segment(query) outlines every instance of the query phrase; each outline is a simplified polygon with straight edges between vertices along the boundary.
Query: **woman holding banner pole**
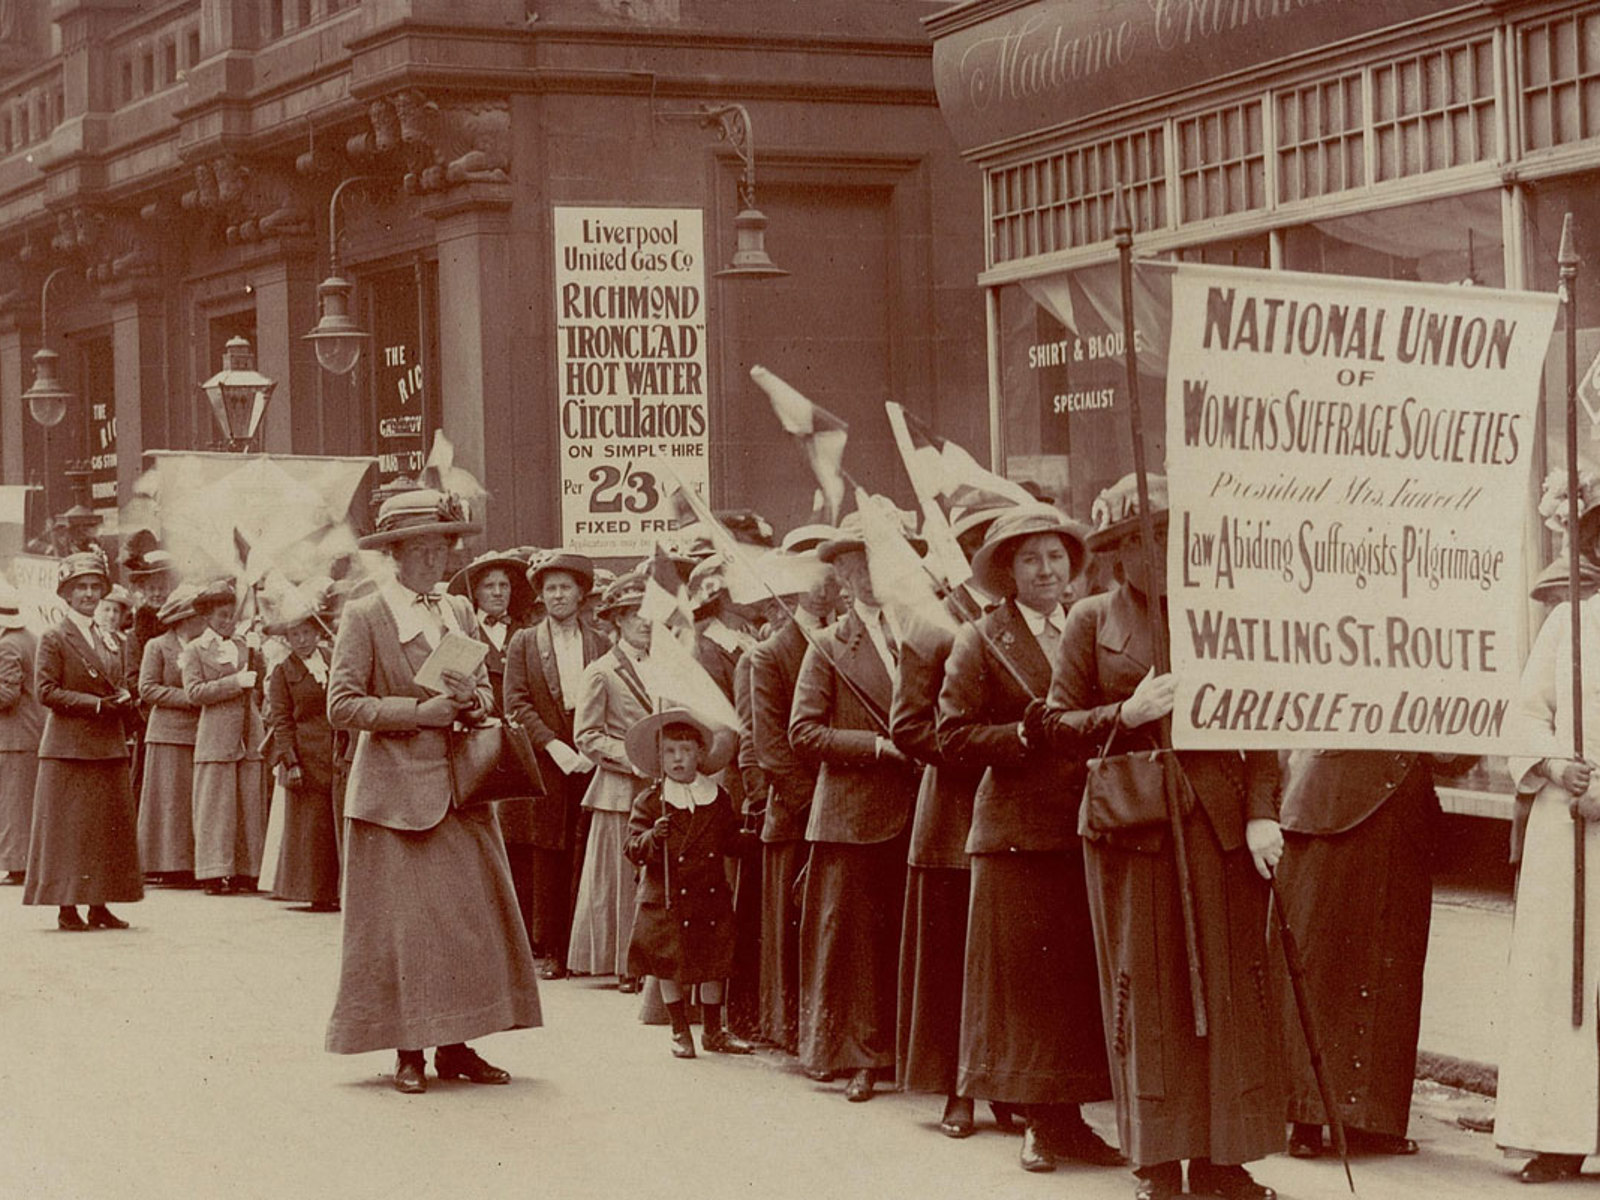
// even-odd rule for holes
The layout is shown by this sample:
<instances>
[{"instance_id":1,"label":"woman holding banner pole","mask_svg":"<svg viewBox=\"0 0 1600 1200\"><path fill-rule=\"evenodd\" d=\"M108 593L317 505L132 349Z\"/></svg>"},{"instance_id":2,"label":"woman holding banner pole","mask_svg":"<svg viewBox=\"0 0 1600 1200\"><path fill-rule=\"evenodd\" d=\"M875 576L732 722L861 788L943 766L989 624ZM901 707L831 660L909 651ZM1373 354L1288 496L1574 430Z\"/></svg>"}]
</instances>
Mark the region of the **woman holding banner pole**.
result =
<instances>
[{"instance_id":1,"label":"woman holding banner pole","mask_svg":"<svg viewBox=\"0 0 1600 1200\"><path fill-rule=\"evenodd\" d=\"M1275 753L1179 752L1179 817L1170 819L1159 795L1147 813L1130 793L1121 809L1083 813L1084 849L1120 1143L1135 1165L1137 1200L1166 1200L1183 1192L1183 1160L1189 1160L1188 1193L1238 1200L1272 1200L1276 1193L1253 1179L1243 1164L1282 1150L1285 1139L1281 1016L1266 958L1270 874L1283 852L1277 817L1278 761ZM1048 702L1030 704L1023 724L1030 747L1085 759L1149 751L1162 745L1161 722L1173 709L1174 679L1154 672L1153 620L1164 620L1165 576L1166 490L1164 477L1148 477L1152 522L1158 543L1153 576L1147 571L1135 476L1129 475L1101 494L1094 506L1098 528L1087 540L1091 552L1115 556L1121 583L1109 592L1079 601L1071 611L1057 652ZM1182 845L1195 915L1195 948L1204 1008L1194 1012L1178 847Z\"/></svg>"},{"instance_id":2,"label":"woman holding banner pole","mask_svg":"<svg viewBox=\"0 0 1600 1200\"><path fill-rule=\"evenodd\" d=\"M1533 794L1524 836L1509 963L1507 1011L1514 1014L1499 1068L1495 1140L1504 1149L1534 1154L1518 1175L1523 1182L1540 1183L1576 1177L1586 1156L1600 1152L1600 1017L1595 1000L1600 986L1600 914L1593 885L1586 893L1583 1024L1575 1025L1569 988L1562 985L1573 975L1574 815L1582 821L1588 862L1600 861L1600 796L1592 761L1572 759L1573 727L1571 605L1565 601L1553 608L1540 629L1523 670L1518 719L1520 744L1549 748L1549 757L1510 758L1507 762L1520 794ZM1590 564L1600 562L1600 497L1584 496L1578 522L1577 549ZM1600 600L1591 595L1581 601L1582 656L1588 662L1600 662ZM1582 719L1586 729L1600 729L1600 693L1585 685Z\"/></svg>"}]
</instances>

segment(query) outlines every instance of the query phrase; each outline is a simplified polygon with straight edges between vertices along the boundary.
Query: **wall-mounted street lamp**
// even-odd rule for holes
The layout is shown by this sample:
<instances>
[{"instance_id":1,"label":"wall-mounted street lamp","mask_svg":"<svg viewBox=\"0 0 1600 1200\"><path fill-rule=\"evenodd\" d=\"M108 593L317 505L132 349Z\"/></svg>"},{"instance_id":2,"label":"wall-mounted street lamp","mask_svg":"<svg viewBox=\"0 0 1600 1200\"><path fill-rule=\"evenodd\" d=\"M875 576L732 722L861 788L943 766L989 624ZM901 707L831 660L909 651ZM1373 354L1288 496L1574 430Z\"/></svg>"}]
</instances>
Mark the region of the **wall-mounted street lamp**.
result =
<instances>
[{"instance_id":1,"label":"wall-mounted street lamp","mask_svg":"<svg viewBox=\"0 0 1600 1200\"><path fill-rule=\"evenodd\" d=\"M74 396L61 385L58 375L59 355L48 347L47 297L50 284L68 268L59 266L47 275L41 288L40 311L40 347L33 356L35 375L33 383L23 394L31 417L44 430L44 496L46 512L53 513L51 482L51 429L61 423Z\"/></svg>"},{"instance_id":2,"label":"wall-mounted street lamp","mask_svg":"<svg viewBox=\"0 0 1600 1200\"><path fill-rule=\"evenodd\" d=\"M663 111L656 114L659 120L688 120L717 131L720 140L726 141L743 165L738 184L739 211L734 220L736 243L730 266L713 273L720 278L771 278L789 275L787 271L776 266L765 249L764 240L768 219L755 206L755 155L752 126L747 110L740 104L715 105L707 103L690 112Z\"/></svg>"},{"instance_id":3,"label":"wall-mounted street lamp","mask_svg":"<svg viewBox=\"0 0 1600 1200\"><path fill-rule=\"evenodd\" d=\"M354 369L369 334L360 328L351 313L352 283L340 275L338 244L337 205L343 190L353 183L369 181L377 177L368 175L356 175L345 178L334 188L329 204L330 274L318 287L320 317L314 329L302 337L312 342L319 362L323 369L335 374L347 374Z\"/></svg>"},{"instance_id":4,"label":"wall-mounted street lamp","mask_svg":"<svg viewBox=\"0 0 1600 1200\"><path fill-rule=\"evenodd\" d=\"M224 348L222 369L200 385L226 438L228 450L247 450L255 437L276 382L256 371L255 356L248 341L240 335L228 340Z\"/></svg>"}]
</instances>

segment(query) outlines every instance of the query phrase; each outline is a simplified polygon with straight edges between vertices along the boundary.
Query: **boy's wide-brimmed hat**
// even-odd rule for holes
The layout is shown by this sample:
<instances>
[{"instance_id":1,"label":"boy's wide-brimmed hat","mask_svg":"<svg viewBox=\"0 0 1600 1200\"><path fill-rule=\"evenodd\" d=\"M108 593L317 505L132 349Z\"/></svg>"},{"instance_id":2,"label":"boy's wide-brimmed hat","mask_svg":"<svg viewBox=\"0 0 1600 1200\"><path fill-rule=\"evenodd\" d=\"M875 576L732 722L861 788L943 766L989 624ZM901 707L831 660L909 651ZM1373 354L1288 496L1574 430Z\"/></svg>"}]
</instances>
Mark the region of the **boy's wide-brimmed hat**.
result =
<instances>
[{"instance_id":1,"label":"boy's wide-brimmed hat","mask_svg":"<svg viewBox=\"0 0 1600 1200\"><path fill-rule=\"evenodd\" d=\"M580 554L552 549L535 556L527 567L527 577L531 587L537 592L542 590L544 575L553 572L567 573L576 580L582 593L586 595L593 590L595 583L595 566L591 559Z\"/></svg>"},{"instance_id":2,"label":"boy's wide-brimmed hat","mask_svg":"<svg viewBox=\"0 0 1600 1200\"><path fill-rule=\"evenodd\" d=\"M1074 522L1052 507L1040 505L1014 509L994 521L983 543L972 559L973 578L985 589L995 596L1011 596L1017 591L1011 568L1014 557L1022 542L1032 536L1044 534L1058 536L1068 551L1071 575L1075 576L1082 568L1087 557L1084 537Z\"/></svg>"},{"instance_id":3,"label":"boy's wide-brimmed hat","mask_svg":"<svg viewBox=\"0 0 1600 1200\"><path fill-rule=\"evenodd\" d=\"M444 535L451 538L481 532L481 525L469 519L465 507L457 496L434 489L418 488L396 494L385 499L379 511L374 532L359 539L358 546L363 549L385 548L411 537L430 535Z\"/></svg>"},{"instance_id":4,"label":"boy's wide-brimmed hat","mask_svg":"<svg viewBox=\"0 0 1600 1200\"><path fill-rule=\"evenodd\" d=\"M1139 532L1141 525L1136 474L1130 473L1102 491L1095 501L1092 510L1095 528L1086 540L1088 549L1093 552L1100 552ZM1152 520L1158 529L1165 528L1168 520L1168 493L1166 476L1151 474L1147 478Z\"/></svg>"},{"instance_id":5,"label":"boy's wide-brimmed hat","mask_svg":"<svg viewBox=\"0 0 1600 1200\"><path fill-rule=\"evenodd\" d=\"M57 569L57 596L64 595L68 586L76 580L89 576L97 576L105 582L108 592L111 584L109 565L103 552L97 548L71 554L61 559Z\"/></svg>"},{"instance_id":6,"label":"boy's wide-brimmed hat","mask_svg":"<svg viewBox=\"0 0 1600 1200\"><path fill-rule=\"evenodd\" d=\"M198 614L195 605L201 589L195 585L187 583L180 583L173 588L166 601L158 611L158 621L165 626L171 626Z\"/></svg>"},{"instance_id":7,"label":"boy's wide-brimmed hat","mask_svg":"<svg viewBox=\"0 0 1600 1200\"><path fill-rule=\"evenodd\" d=\"M659 778L662 774L660 759L660 733L670 725L687 725L698 733L704 751L701 758L700 774L711 775L721 770L731 762L738 745L738 737L734 731L721 726L714 727L686 707L673 707L651 714L637 722L626 734L625 743L628 758L640 775L650 778Z\"/></svg>"},{"instance_id":8,"label":"boy's wide-brimmed hat","mask_svg":"<svg viewBox=\"0 0 1600 1200\"><path fill-rule=\"evenodd\" d=\"M491 569L499 568L505 571L510 582L511 594L508 611L516 620L526 620L535 607L537 596L527 576L527 564L523 559L513 554L501 551L491 551L478 556L457 572L451 580L447 590L451 593L466 597L472 603L476 603L475 591L484 573Z\"/></svg>"}]
</instances>

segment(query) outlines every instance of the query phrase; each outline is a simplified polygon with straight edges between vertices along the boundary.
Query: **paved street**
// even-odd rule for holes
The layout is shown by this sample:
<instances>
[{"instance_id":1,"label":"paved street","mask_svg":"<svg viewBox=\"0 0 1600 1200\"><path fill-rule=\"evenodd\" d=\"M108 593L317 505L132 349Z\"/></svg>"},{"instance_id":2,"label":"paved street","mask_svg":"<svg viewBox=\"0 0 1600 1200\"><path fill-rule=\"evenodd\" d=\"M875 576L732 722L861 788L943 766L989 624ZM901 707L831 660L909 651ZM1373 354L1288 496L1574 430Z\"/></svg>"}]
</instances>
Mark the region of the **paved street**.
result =
<instances>
[{"instance_id":1,"label":"paved street","mask_svg":"<svg viewBox=\"0 0 1600 1200\"><path fill-rule=\"evenodd\" d=\"M1017 1141L984 1124L975 1138L955 1143L936 1134L937 1099L882 1093L868 1105L847 1105L838 1085L814 1085L776 1055L678 1062L669 1056L665 1031L637 1024L637 999L578 979L544 985L546 1029L482 1039L480 1049L516 1076L506 1089L435 1082L424 1097L400 1097L389 1088L390 1055L335 1057L320 1050L337 965L338 917L311 915L267 899L154 890L144 903L120 909L136 926L127 933L58 934L52 909L22 909L18 889L3 889L0 903L0 1198L255 1197L641 1197L1023 1196L1127 1199L1132 1189L1124 1171L1071 1170L1031 1177L1016 1168ZM1485 1100L1432 1090L1420 1093L1413 1132L1425 1147L1418 1159L1358 1161L1357 1182L1362 1197L1522 1195L1489 1139L1457 1128L1456 1115L1487 1112ZM1257 1172L1289 1198L1328 1200L1346 1194L1336 1166L1276 1158ZM1091 1115L1105 1131L1109 1109Z\"/></svg>"}]
</instances>

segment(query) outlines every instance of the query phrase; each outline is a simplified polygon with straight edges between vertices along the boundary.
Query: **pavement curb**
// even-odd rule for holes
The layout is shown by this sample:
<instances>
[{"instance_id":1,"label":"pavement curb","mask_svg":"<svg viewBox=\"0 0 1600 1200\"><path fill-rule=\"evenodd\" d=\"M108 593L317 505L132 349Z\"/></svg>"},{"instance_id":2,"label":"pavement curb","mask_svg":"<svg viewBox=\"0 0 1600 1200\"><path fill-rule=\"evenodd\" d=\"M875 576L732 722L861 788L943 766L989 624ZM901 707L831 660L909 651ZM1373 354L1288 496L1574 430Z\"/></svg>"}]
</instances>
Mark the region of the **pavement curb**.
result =
<instances>
[{"instance_id":1,"label":"pavement curb","mask_svg":"<svg viewBox=\"0 0 1600 1200\"><path fill-rule=\"evenodd\" d=\"M1497 1096L1497 1069L1495 1065L1419 1049L1417 1059L1416 1078L1428 1080L1450 1087L1491 1097Z\"/></svg>"}]
</instances>

